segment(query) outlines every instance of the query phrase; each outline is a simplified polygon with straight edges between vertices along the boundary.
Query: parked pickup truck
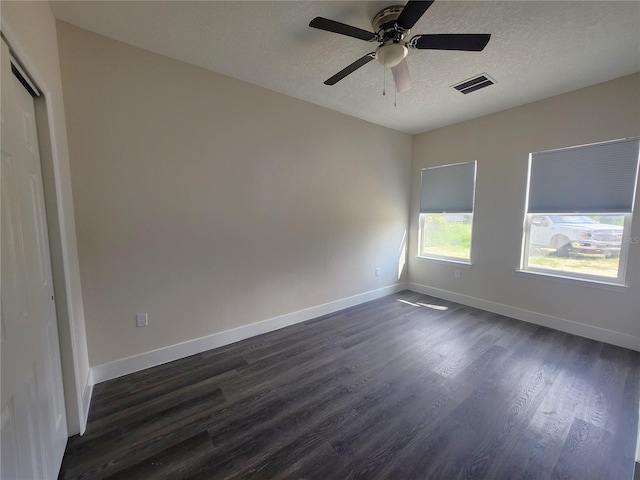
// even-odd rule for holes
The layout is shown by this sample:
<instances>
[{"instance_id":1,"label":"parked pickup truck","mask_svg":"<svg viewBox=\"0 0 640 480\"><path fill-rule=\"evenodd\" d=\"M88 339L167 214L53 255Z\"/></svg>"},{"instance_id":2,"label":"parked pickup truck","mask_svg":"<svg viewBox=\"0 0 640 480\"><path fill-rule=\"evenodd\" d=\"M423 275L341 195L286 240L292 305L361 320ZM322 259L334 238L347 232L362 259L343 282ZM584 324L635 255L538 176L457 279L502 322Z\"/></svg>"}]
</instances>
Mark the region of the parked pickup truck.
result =
<instances>
[{"instance_id":1,"label":"parked pickup truck","mask_svg":"<svg viewBox=\"0 0 640 480\"><path fill-rule=\"evenodd\" d=\"M607 257L619 256L623 237L623 227L618 225L602 224L588 216L572 215L551 215L547 216L537 215L532 218L530 237L530 245L539 247L556 249L557 255L563 257L568 256L570 251L585 253L594 253L603 254Z\"/></svg>"}]
</instances>

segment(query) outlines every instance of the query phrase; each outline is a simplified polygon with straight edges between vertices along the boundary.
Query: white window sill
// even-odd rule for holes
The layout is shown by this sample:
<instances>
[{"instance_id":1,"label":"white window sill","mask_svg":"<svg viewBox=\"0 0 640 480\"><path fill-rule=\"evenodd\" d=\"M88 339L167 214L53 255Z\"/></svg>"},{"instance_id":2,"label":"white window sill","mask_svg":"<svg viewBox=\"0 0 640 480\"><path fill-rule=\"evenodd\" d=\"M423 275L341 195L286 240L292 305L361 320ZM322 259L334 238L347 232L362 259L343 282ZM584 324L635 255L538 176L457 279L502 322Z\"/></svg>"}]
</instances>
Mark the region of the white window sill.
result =
<instances>
[{"instance_id":1,"label":"white window sill","mask_svg":"<svg viewBox=\"0 0 640 480\"><path fill-rule=\"evenodd\" d=\"M550 281L567 284L573 284L579 286L584 286L602 289L606 290L623 292L630 287L628 285L596 279L581 278L565 276L561 274L557 274L548 272L525 270L517 270L518 275L525 277L542 279L545 281Z\"/></svg>"},{"instance_id":2,"label":"white window sill","mask_svg":"<svg viewBox=\"0 0 640 480\"><path fill-rule=\"evenodd\" d=\"M437 263L448 264L453 264L460 267L465 268L472 268L472 263L468 260L452 258L444 257L432 257L417 255L416 257L417 259L429 261Z\"/></svg>"}]
</instances>

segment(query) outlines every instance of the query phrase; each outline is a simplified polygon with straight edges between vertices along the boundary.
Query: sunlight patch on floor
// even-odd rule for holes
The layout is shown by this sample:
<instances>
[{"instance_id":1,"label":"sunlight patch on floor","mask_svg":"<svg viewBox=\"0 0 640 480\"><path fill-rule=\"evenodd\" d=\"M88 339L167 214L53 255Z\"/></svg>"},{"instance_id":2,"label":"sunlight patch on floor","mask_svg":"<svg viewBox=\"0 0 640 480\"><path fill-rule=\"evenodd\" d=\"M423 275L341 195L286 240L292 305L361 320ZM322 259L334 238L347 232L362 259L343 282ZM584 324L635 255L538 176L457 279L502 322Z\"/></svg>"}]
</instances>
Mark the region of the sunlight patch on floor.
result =
<instances>
[{"instance_id":1,"label":"sunlight patch on floor","mask_svg":"<svg viewBox=\"0 0 640 480\"><path fill-rule=\"evenodd\" d=\"M401 302L412 306L419 307L425 307L441 311L448 310L449 307L444 306L440 305L421 303L415 303L405 300L401 299L397 299L398 302Z\"/></svg>"}]
</instances>

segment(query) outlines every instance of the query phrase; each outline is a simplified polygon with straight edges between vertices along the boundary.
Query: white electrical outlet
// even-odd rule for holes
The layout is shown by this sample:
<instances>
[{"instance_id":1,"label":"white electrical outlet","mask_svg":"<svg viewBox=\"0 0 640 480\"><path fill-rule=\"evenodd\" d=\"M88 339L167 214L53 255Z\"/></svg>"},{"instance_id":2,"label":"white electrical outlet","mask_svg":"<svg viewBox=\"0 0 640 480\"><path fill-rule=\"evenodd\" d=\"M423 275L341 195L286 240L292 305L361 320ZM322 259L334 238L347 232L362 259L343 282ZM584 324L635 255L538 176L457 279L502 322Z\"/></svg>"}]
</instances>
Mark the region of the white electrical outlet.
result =
<instances>
[{"instance_id":1,"label":"white electrical outlet","mask_svg":"<svg viewBox=\"0 0 640 480\"><path fill-rule=\"evenodd\" d=\"M148 314L146 313L138 313L140 314L136 314L136 327L141 327L148 326Z\"/></svg>"},{"instance_id":2,"label":"white electrical outlet","mask_svg":"<svg viewBox=\"0 0 640 480\"><path fill-rule=\"evenodd\" d=\"M457 279L461 278L461 270L459 269L455 269L454 272L454 278L458 278Z\"/></svg>"},{"instance_id":3,"label":"white electrical outlet","mask_svg":"<svg viewBox=\"0 0 640 480\"><path fill-rule=\"evenodd\" d=\"M381 270L378 266L375 270L375 274L376 276L380 276L381 272Z\"/></svg>"}]
</instances>

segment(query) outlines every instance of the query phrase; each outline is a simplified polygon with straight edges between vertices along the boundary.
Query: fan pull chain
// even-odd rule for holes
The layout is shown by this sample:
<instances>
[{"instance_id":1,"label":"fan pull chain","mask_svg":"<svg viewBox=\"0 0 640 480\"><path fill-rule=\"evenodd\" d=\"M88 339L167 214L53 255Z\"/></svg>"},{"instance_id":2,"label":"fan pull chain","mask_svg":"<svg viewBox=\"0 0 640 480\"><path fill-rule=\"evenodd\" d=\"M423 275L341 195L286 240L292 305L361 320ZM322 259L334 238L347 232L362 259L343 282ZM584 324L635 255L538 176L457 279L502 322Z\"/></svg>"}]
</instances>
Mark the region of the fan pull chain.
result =
<instances>
[{"instance_id":1,"label":"fan pull chain","mask_svg":"<svg viewBox=\"0 0 640 480\"><path fill-rule=\"evenodd\" d=\"M397 107L397 87L395 87L394 90L394 107Z\"/></svg>"},{"instance_id":2,"label":"fan pull chain","mask_svg":"<svg viewBox=\"0 0 640 480\"><path fill-rule=\"evenodd\" d=\"M387 95L386 94L386 69L383 65L383 96Z\"/></svg>"}]
</instances>

